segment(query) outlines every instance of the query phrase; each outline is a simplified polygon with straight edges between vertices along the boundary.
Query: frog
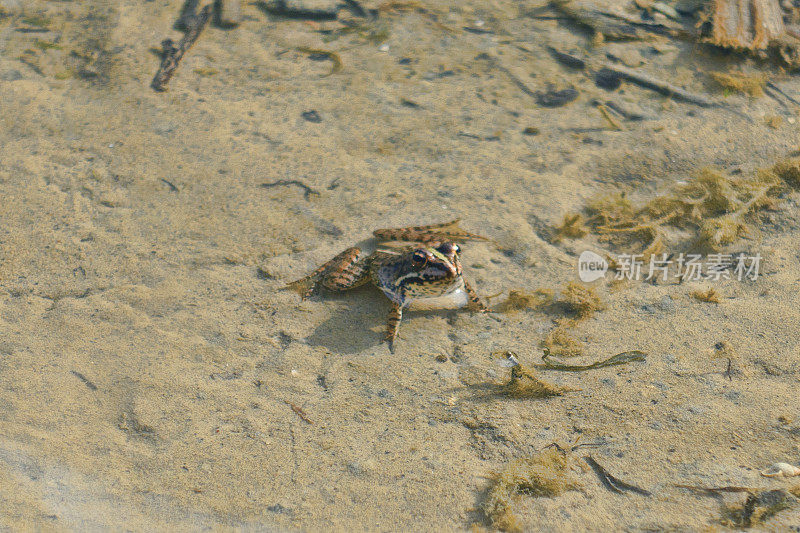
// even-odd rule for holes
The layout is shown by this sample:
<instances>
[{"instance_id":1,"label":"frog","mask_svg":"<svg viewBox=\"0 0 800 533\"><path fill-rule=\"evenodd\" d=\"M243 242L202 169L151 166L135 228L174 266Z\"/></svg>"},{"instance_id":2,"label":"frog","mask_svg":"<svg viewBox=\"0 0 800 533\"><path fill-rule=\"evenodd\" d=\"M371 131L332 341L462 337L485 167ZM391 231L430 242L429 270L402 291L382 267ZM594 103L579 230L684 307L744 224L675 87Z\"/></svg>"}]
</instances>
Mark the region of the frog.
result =
<instances>
[{"instance_id":1,"label":"frog","mask_svg":"<svg viewBox=\"0 0 800 533\"><path fill-rule=\"evenodd\" d=\"M304 300L318 292L323 288L332 291L346 291L371 283L389 299L391 307L383 340L394 354L404 309L432 309L444 307L465 308L473 312L485 313L489 309L463 274L460 243L467 241L491 241L488 238L461 230L459 218L445 223L410 227L377 229L372 234L378 246L370 253L364 253L359 246L349 247L306 276L288 284L286 288L296 289Z\"/></svg>"}]
</instances>

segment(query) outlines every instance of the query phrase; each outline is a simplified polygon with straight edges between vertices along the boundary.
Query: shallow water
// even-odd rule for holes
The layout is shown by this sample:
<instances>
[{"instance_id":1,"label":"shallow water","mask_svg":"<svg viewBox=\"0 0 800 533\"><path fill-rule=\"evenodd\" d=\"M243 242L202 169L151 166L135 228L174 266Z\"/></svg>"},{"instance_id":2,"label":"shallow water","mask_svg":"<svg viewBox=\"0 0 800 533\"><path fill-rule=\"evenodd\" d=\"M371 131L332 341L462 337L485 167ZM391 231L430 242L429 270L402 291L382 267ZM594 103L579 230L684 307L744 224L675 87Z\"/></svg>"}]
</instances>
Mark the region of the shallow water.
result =
<instances>
[{"instance_id":1,"label":"shallow water","mask_svg":"<svg viewBox=\"0 0 800 533\"><path fill-rule=\"evenodd\" d=\"M390 8L371 26L340 34L341 22L283 20L247 3L243 24L233 31L207 27L162 94L148 87L160 60L150 49L181 34L172 29L181 2L4 2L0 30L0 221L0 525L14 529L97 529L460 530L489 524L480 510L493 472L554 442L600 444L590 452L610 473L654 493L653 498L609 493L591 471L577 473L584 488L553 498L519 498L517 513L524 528L534 530L701 529L719 524L719 502L672 485L785 487L758 474L771 463L800 461L798 254L797 193L787 192L735 251L759 252L765 258L763 274L756 282L716 281L720 304L701 303L689 295L703 283L596 282L607 308L569 330L585 347L584 363L629 350L647 351L647 361L581 373L542 372L544 380L581 391L541 400L514 401L484 394L510 372L491 353L512 349L526 365L540 361L540 344L561 317L557 308L473 316L466 312L408 313L394 355L380 342L389 302L371 288L304 301L282 287L377 229L463 219L462 227L498 241L467 243L462 256L466 274L482 296L540 288L559 290L577 278L577 257L586 247L603 251L594 239L551 241L550 229L598 194L623 191L641 203L707 166L747 174L788 155L799 143L796 106L720 92L707 82L706 70L769 68L673 39L604 44L601 53L589 47L589 36L561 20L530 16L546 2L425 2L425 10ZM679 103L628 83L612 93L596 87L591 76L559 65L545 50L554 43L565 50L619 56L625 64L726 102L740 113ZM613 100L649 117L612 130L591 101ZM535 91L574 86L580 96L564 108L541 108L519 83ZM734 345L740 365L729 378L724 360L713 359L715 343ZM780 529L800 524L797 508L780 512L768 525ZM331 75L332 63L299 48L336 51L343 67ZM800 94L797 79L768 71L787 94ZM306 195L300 186L260 187L278 180L298 180L319 193ZM776 129L765 124L771 115L784 118Z\"/></svg>"}]
</instances>

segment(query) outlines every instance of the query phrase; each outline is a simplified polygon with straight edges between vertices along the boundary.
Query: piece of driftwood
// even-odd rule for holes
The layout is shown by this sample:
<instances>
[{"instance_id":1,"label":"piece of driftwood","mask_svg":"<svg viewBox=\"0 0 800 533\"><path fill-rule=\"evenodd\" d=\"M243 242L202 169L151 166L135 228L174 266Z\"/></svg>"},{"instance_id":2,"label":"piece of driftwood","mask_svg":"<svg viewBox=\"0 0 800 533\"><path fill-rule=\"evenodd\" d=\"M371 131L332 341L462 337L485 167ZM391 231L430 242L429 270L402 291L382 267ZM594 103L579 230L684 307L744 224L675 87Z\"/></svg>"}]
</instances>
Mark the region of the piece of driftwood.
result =
<instances>
[{"instance_id":1,"label":"piece of driftwood","mask_svg":"<svg viewBox=\"0 0 800 533\"><path fill-rule=\"evenodd\" d=\"M741 50L767 50L773 41L784 38L786 32L779 0L712 0L708 5L705 15L706 21L703 27L704 40L717 46Z\"/></svg>"},{"instance_id":2,"label":"piece of driftwood","mask_svg":"<svg viewBox=\"0 0 800 533\"><path fill-rule=\"evenodd\" d=\"M208 4L196 15L183 13L180 18L180 22L185 28L184 35L176 46L171 39L165 39L162 43L162 53L161 64L151 84L152 89L161 92L166 90L166 86L177 68L180 61L185 53L195 42L211 17L212 5Z\"/></svg>"},{"instance_id":3,"label":"piece of driftwood","mask_svg":"<svg viewBox=\"0 0 800 533\"><path fill-rule=\"evenodd\" d=\"M184 32L187 31L190 26L192 21L197 15L197 8L200 0L185 0L181 8L179 15L174 24L174 29Z\"/></svg>"}]
</instances>

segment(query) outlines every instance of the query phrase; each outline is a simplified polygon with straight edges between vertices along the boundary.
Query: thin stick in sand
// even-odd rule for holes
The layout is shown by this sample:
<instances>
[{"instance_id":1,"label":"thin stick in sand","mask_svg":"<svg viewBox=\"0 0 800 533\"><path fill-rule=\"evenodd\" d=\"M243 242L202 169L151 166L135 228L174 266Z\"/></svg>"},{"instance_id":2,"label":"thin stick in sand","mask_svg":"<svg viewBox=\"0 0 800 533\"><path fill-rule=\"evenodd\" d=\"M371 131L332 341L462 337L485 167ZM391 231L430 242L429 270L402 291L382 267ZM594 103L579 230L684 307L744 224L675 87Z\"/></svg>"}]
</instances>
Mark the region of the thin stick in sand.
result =
<instances>
[{"instance_id":1,"label":"thin stick in sand","mask_svg":"<svg viewBox=\"0 0 800 533\"><path fill-rule=\"evenodd\" d=\"M187 50L193 45L208 22L210 18L212 9L212 5L208 4L196 15L183 17L183 22L186 27L186 31L176 47L172 39L165 39L162 43L163 50L161 64L151 84L152 88L157 91L162 92L167 90L166 86L177 68L180 61Z\"/></svg>"}]
</instances>

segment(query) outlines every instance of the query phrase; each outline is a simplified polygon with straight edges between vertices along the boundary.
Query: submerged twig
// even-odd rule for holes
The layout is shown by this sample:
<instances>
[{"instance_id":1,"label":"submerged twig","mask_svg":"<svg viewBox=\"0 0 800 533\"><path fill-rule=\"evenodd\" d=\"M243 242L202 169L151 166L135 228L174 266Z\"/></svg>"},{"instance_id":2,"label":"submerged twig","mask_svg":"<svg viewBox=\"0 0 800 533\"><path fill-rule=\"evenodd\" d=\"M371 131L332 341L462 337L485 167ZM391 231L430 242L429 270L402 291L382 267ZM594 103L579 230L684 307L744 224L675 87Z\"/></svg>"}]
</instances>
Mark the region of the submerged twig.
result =
<instances>
[{"instance_id":1,"label":"submerged twig","mask_svg":"<svg viewBox=\"0 0 800 533\"><path fill-rule=\"evenodd\" d=\"M609 124L614 130L620 131L623 129L619 122L611 115L608 109L605 105L601 104L597 106L597 108L601 115Z\"/></svg>"},{"instance_id":2,"label":"submerged twig","mask_svg":"<svg viewBox=\"0 0 800 533\"><path fill-rule=\"evenodd\" d=\"M310 58L321 57L328 58L333 64L331 71L324 76L326 77L335 73L341 70L343 66L343 63L340 56L336 53L328 50L305 47L297 47L296 49L301 52L308 54Z\"/></svg>"},{"instance_id":3,"label":"submerged twig","mask_svg":"<svg viewBox=\"0 0 800 533\"><path fill-rule=\"evenodd\" d=\"M568 67L595 70L605 69L625 80L644 88L652 90L676 100L697 105L701 107L724 107L719 103L715 102L701 95L690 92L673 84L632 68L606 62L592 62L559 50L551 46L546 47L556 60Z\"/></svg>"},{"instance_id":4,"label":"submerged twig","mask_svg":"<svg viewBox=\"0 0 800 533\"><path fill-rule=\"evenodd\" d=\"M297 414L300 419L309 424L314 424L308 417L304 411L301 407L289 401L285 401L286 404L289 405L292 410Z\"/></svg>"},{"instance_id":5,"label":"submerged twig","mask_svg":"<svg viewBox=\"0 0 800 533\"><path fill-rule=\"evenodd\" d=\"M637 70L620 65L616 65L608 63L604 63L602 68L606 68L619 75L624 79L637 85L644 88L650 89L678 101L694 104L703 107L719 107L722 105L712 101L704 96L687 91L673 84Z\"/></svg>"},{"instance_id":6,"label":"submerged twig","mask_svg":"<svg viewBox=\"0 0 800 533\"><path fill-rule=\"evenodd\" d=\"M536 368L565 371L581 371L619 365L626 364L632 362L644 362L646 358L646 353L638 350L623 352L615 355L605 360L600 361L587 365L568 365L552 359L553 358L547 349L542 357L544 364L535 365Z\"/></svg>"},{"instance_id":7,"label":"submerged twig","mask_svg":"<svg viewBox=\"0 0 800 533\"><path fill-rule=\"evenodd\" d=\"M688 32L675 23L667 23L649 22L637 17L629 15L622 10L613 8L613 2L606 6L598 6L593 2L569 0L553 0L550 5L580 25L593 33L596 40L615 40L620 41L643 40L648 37L644 31L662 35L669 35L675 37L682 37L687 36Z\"/></svg>"},{"instance_id":8,"label":"submerged twig","mask_svg":"<svg viewBox=\"0 0 800 533\"><path fill-rule=\"evenodd\" d=\"M372 14L368 11L356 0L343 0L345 5L354 15L359 16L365 18L372 18Z\"/></svg>"},{"instance_id":9,"label":"submerged twig","mask_svg":"<svg viewBox=\"0 0 800 533\"><path fill-rule=\"evenodd\" d=\"M590 455L582 458L591 467L605 487L615 493L632 492L645 496L652 496L652 493L646 490L622 481L611 474Z\"/></svg>"},{"instance_id":10,"label":"submerged twig","mask_svg":"<svg viewBox=\"0 0 800 533\"><path fill-rule=\"evenodd\" d=\"M179 192L179 188L169 181L163 178L159 179L168 186L171 192Z\"/></svg>"},{"instance_id":11,"label":"submerged twig","mask_svg":"<svg viewBox=\"0 0 800 533\"><path fill-rule=\"evenodd\" d=\"M152 88L157 91L166 91L166 86L177 68L180 61L187 50L193 45L208 22L211 16L212 10L212 4L207 4L197 15L191 16L185 14L181 16L181 21L186 27L186 31L176 47L172 39L165 39L162 43L162 53L161 64L151 84Z\"/></svg>"},{"instance_id":12,"label":"submerged twig","mask_svg":"<svg viewBox=\"0 0 800 533\"><path fill-rule=\"evenodd\" d=\"M270 183L266 183L259 185L263 188L270 188L280 186L288 186L292 185L297 186L304 190L304 197L307 201L311 195L315 195L319 196L320 194L318 191L298 180L280 180Z\"/></svg>"},{"instance_id":13,"label":"submerged twig","mask_svg":"<svg viewBox=\"0 0 800 533\"><path fill-rule=\"evenodd\" d=\"M540 94L533 90L518 77L502 64L499 59L491 55L483 53L478 55L476 59L482 59L487 60L489 65L503 73L524 93L535 98Z\"/></svg>"},{"instance_id":14,"label":"submerged twig","mask_svg":"<svg viewBox=\"0 0 800 533\"><path fill-rule=\"evenodd\" d=\"M800 101L797 100L787 94L775 84L767 80L766 86L780 94L785 98L791 102L796 105L800 105Z\"/></svg>"},{"instance_id":15,"label":"submerged twig","mask_svg":"<svg viewBox=\"0 0 800 533\"><path fill-rule=\"evenodd\" d=\"M610 100L603 101L595 99L590 102L599 108L601 106L606 108L606 110L610 110L615 112L626 120L635 121L640 121L653 119L652 116L645 115L639 112L630 110L615 102Z\"/></svg>"},{"instance_id":16,"label":"submerged twig","mask_svg":"<svg viewBox=\"0 0 800 533\"><path fill-rule=\"evenodd\" d=\"M97 386L82 374L82 373L72 370L71 373L72 374L86 385L90 390L95 391L97 390Z\"/></svg>"},{"instance_id":17,"label":"submerged twig","mask_svg":"<svg viewBox=\"0 0 800 533\"><path fill-rule=\"evenodd\" d=\"M719 497L725 493L751 493L759 489L738 486L706 487L693 485L681 484L674 484L675 487L710 496Z\"/></svg>"}]
</instances>

